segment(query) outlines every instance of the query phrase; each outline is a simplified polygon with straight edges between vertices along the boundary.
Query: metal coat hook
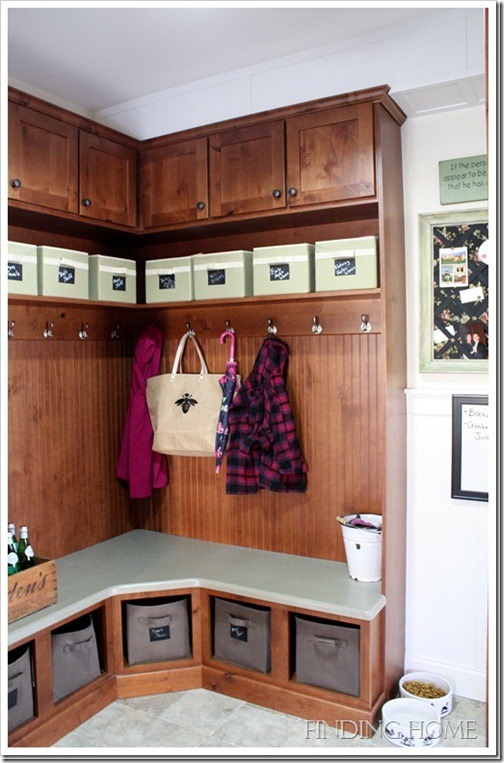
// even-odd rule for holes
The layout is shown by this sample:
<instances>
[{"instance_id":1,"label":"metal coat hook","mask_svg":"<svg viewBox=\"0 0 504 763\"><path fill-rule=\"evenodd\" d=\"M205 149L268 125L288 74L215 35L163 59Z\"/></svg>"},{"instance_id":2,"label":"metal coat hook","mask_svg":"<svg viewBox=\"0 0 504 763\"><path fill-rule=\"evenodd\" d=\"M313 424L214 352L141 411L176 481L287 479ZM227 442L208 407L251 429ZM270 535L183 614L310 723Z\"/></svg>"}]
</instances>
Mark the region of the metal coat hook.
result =
<instances>
[{"instance_id":1,"label":"metal coat hook","mask_svg":"<svg viewBox=\"0 0 504 763\"><path fill-rule=\"evenodd\" d=\"M312 333L317 335L321 333L322 333L323 329L322 325L318 323L317 317L313 315L312 320Z\"/></svg>"},{"instance_id":2,"label":"metal coat hook","mask_svg":"<svg viewBox=\"0 0 504 763\"><path fill-rule=\"evenodd\" d=\"M119 333L120 326L118 325L112 330L111 335L111 339L118 339L120 338Z\"/></svg>"},{"instance_id":3,"label":"metal coat hook","mask_svg":"<svg viewBox=\"0 0 504 763\"><path fill-rule=\"evenodd\" d=\"M233 333L235 333L234 329L231 327L230 322L231 321L227 320L225 322L226 327L226 331Z\"/></svg>"},{"instance_id":4,"label":"metal coat hook","mask_svg":"<svg viewBox=\"0 0 504 763\"><path fill-rule=\"evenodd\" d=\"M54 326L54 322L50 321L52 322L46 322L46 327L43 333L43 334L45 338L53 338L52 329Z\"/></svg>"},{"instance_id":5,"label":"metal coat hook","mask_svg":"<svg viewBox=\"0 0 504 763\"><path fill-rule=\"evenodd\" d=\"M195 336L195 331L191 328L190 323L191 322L186 322L186 326L187 332L189 336Z\"/></svg>"},{"instance_id":6,"label":"metal coat hook","mask_svg":"<svg viewBox=\"0 0 504 763\"><path fill-rule=\"evenodd\" d=\"M8 337L9 339L14 338L14 333L15 321L13 320L8 322Z\"/></svg>"},{"instance_id":7,"label":"metal coat hook","mask_svg":"<svg viewBox=\"0 0 504 763\"><path fill-rule=\"evenodd\" d=\"M368 319L369 315L363 314L361 316L361 331L365 333L371 331L371 325Z\"/></svg>"},{"instance_id":8,"label":"metal coat hook","mask_svg":"<svg viewBox=\"0 0 504 763\"><path fill-rule=\"evenodd\" d=\"M85 322L87 323L81 323L81 329L79 332L79 338L83 340L87 339L87 330L89 327L89 323Z\"/></svg>"},{"instance_id":9,"label":"metal coat hook","mask_svg":"<svg viewBox=\"0 0 504 763\"><path fill-rule=\"evenodd\" d=\"M268 325L268 329L267 329L269 334L274 335L277 333L277 328L273 323L272 319L268 317L267 321Z\"/></svg>"}]
</instances>

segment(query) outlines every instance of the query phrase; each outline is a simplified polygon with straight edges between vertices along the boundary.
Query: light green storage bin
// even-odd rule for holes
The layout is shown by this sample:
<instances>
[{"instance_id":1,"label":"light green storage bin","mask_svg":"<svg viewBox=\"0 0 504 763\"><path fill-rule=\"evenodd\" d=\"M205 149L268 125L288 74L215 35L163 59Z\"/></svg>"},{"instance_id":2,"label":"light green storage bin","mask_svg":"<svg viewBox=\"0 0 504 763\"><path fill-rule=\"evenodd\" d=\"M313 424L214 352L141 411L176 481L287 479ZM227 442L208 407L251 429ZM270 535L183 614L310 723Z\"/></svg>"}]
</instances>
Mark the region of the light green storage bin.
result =
<instances>
[{"instance_id":1,"label":"light green storage bin","mask_svg":"<svg viewBox=\"0 0 504 763\"><path fill-rule=\"evenodd\" d=\"M233 250L235 251L193 255L194 295L197 300L244 297L252 295L252 252L243 250Z\"/></svg>"},{"instance_id":2,"label":"light green storage bin","mask_svg":"<svg viewBox=\"0 0 504 763\"><path fill-rule=\"evenodd\" d=\"M378 284L378 271L377 240L375 236L364 236L366 237L323 241L315 242L315 292L328 291L377 288Z\"/></svg>"},{"instance_id":3,"label":"light green storage bin","mask_svg":"<svg viewBox=\"0 0 504 763\"><path fill-rule=\"evenodd\" d=\"M65 299L70 298L89 299L88 273L89 269L88 253L78 251L46 246L37 246L38 262L38 286L40 295L61 297Z\"/></svg>"},{"instance_id":4,"label":"light green storage bin","mask_svg":"<svg viewBox=\"0 0 504 763\"><path fill-rule=\"evenodd\" d=\"M297 244L253 248L253 289L254 295L267 295L301 293L307 293L314 290L314 244Z\"/></svg>"},{"instance_id":5,"label":"light green storage bin","mask_svg":"<svg viewBox=\"0 0 504 763\"><path fill-rule=\"evenodd\" d=\"M38 294L37 251L36 245L27 244L8 241L8 293L13 294L34 295Z\"/></svg>"},{"instance_id":6,"label":"light green storage bin","mask_svg":"<svg viewBox=\"0 0 504 763\"><path fill-rule=\"evenodd\" d=\"M145 265L146 303L185 301L194 300L193 271L192 256L146 261Z\"/></svg>"},{"instance_id":7,"label":"light green storage bin","mask_svg":"<svg viewBox=\"0 0 504 763\"><path fill-rule=\"evenodd\" d=\"M108 256L99 254L89 255L89 298L93 300L127 303L136 303L136 261L128 259Z\"/></svg>"}]
</instances>

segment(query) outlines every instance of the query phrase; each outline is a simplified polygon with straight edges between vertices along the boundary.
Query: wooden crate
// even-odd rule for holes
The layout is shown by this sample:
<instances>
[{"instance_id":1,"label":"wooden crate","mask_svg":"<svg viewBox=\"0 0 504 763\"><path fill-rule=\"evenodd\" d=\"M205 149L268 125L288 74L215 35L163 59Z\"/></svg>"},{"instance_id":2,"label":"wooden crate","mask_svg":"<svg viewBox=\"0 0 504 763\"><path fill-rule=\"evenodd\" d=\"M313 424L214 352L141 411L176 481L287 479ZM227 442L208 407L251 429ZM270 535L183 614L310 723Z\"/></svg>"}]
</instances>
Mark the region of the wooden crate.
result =
<instances>
[{"instance_id":1,"label":"wooden crate","mask_svg":"<svg viewBox=\"0 0 504 763\"><path fill-rule=\"evenodd\" d=\"M17 573L8 577L8 623L12 622L57 602L57 585L56 566L54 561L35 557L35 566Z\"/></svg>"}]
</instances>

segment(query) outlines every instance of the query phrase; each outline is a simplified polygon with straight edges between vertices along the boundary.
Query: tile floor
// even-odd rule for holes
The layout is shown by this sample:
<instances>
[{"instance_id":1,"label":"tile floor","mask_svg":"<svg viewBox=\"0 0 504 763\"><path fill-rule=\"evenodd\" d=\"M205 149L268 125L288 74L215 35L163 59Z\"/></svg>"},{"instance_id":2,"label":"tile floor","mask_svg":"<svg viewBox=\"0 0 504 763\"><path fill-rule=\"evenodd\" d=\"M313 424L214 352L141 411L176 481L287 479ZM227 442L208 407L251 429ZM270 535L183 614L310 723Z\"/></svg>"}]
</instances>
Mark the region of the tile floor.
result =
<instances>
[{"instance_id":1,"label":"tile floor","mask_svg":"<svg viewBox=\"0 0 504 763\"><path fill-rule=\"evenodd\" d=\"M322 753L321 749L349 747L362 749L366 755L379 754L379 747L393 748L392 744L378 732L370 739L340 734L337 729L315 720L311 722L203 689L196 689L172 693L117 700L57 742L52 748L78 748L81 755L83 748L135 748L145 753L145 748L160 748L159 753L167 753L168 749L193 748L222 748L222 754L232 755L236 748L261 748L260 752L264 755L264 748L301 748L300 753L307 755L309 748ZM485 747L485 703L455 696L452 713L442 722L443 731L440 746L460 749Z\"/></svg>"}]
</instances>

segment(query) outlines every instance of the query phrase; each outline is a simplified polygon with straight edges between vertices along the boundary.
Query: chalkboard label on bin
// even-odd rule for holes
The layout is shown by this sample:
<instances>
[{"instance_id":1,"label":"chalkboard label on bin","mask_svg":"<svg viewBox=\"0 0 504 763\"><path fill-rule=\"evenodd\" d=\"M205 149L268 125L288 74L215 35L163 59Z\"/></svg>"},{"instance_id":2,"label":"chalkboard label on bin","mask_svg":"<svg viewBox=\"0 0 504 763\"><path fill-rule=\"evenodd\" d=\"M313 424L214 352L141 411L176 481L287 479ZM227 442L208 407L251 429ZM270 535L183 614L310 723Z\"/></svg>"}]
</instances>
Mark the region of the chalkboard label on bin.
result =
<instances>
[{"instance_id":1,"label":"chalkboard label on bin","mask_svg":"<svg viewBox=\"0 0 504 763\"><path fill-rule=\"evenodd\" d=\"M279 281L290 280L290 267L288 263L283 264L277 264L269 266L270 276L270 282Z\"/></svg>"},{"instance_id":2,"label":"chalkboard label on bin","mask_svg":"<svg viewBox=\"0 0 504 763\"><path fill-rule=\"evenodd\" d=\"M112 275L112 291L126 291L126 276L122 275Z\"/></svg>"},{"instance_id":3,"label":"chalkboard label on bin","mask_svg":"<svg viewBox=\"0 0 504 763\"><path fill-rule=\"evenodd\" d=\"M18 689L16 688L8 692L8 710L9 710L13 708L17 705L17 701Z\"/></svg>"},{"instance_id":4,"label":"chalkboard label on bin","mask_svg":"<svg viewBox=\"0 0 504 763\"><path fill-rule=\"evenodd\" d=\"M75 284L75 268L67 266L61 266L60 264L58 271L58 282L65 284Z\"/></svg>"},{"instance_id":5,"label":"chalkboard label on bin","mask_svg":"<svg viewBox=\"0 0 504 763\"><path fill-rule=\"evenodd\" d=\"M163 290L170 289L174 290L176 287L176 274L164 274L159 276L159 290Z\"/></svg>"},{"instance_id":6,"label":"chalkboard label on bin","mask_svg":"<svg viewBox=\"0 0 504 763\"><path fill-rule=\"evenodd\" d=\"M151 642L153 642L170 639L170 625L165 625L167 626L149 628L149 637Z\"/></svg>"},{"instance_id":7,"label":"chalkboard label on bin","mask_svg":"<svg viewBox=\"0 0 504 763\"><path fill-rule=\"evenodd\" d=\"M225 269L219 269L215 270L207 270L208 282L208 286L221 285L225 285L226 281L226 273Z\"/></svg>"},{"instance_id":8,"label":"chalkboard label on bin","mask_svg":"<svg viewBox=\"0 0 504 763\"><path fill-rule=\"evenodd\" d=\"M334 260L334 277L356 275L356 260L354 256L353 258L337 259Z\"/></svg>"},{"instance_id":9,"label":"chalkboard label on bin","mask_svg":"<svg viewBox=\"0 0 504 763\"><path fill-rule=\"evenodd\" d=\"M8 280L17 281L23 281L23 267L22 263L8 262Z\"/></svg>"},{"instance_id":10,"label":"chalkboard label on bin","mask_svg":"<svg viewBox=\"0 0 504 763\"><path fill-rule=\"evenodd\" d=\"M236 625L230 625L230 636L231 638L246 642L248 641L248 631L247 627Z\"/></svg>"}]
</instances>

